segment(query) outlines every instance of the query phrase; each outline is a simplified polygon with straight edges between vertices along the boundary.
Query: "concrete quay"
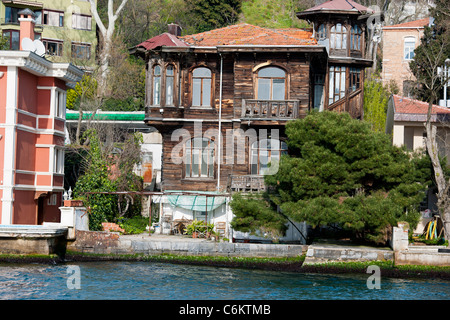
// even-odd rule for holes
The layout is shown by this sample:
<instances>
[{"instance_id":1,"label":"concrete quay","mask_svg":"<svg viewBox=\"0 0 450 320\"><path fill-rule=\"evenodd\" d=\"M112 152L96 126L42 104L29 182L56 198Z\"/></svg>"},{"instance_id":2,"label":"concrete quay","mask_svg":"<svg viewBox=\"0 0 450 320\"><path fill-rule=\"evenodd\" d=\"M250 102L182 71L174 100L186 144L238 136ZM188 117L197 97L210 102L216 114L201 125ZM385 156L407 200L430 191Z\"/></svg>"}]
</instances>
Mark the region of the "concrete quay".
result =
<instances>
[{"instance_id":1,"label":"concrete quay","mask_svg":"<svg viewBox=\"0 0 450 320\"><path fill-rule=\"evenodd\" d=\"M183 236L149 234L131 235L122 235L112 232L103 232L77 231L76 240L67 244L67 249L73 252L103 254L139 254L156 255L165 253L169 254L186 255L223 256L236 257L293 257L300 256L305 253L307 249L307 245L241 243L219 242L203 239L196 239Z\"/></svg>"},{"instance_id":2,"label":"concrete quay","mask_svg":"<svg viewBox=\"0 0 450 320\"><path fill-rule=\"evenodd\" d=\"M392 261L394 258L394 251L388 248L380 248L380 249L371 247L328 244L313 244L308 247L304 264L308 265L331 262L343 262L387 261Z\"/></svg>"}]
</instances>

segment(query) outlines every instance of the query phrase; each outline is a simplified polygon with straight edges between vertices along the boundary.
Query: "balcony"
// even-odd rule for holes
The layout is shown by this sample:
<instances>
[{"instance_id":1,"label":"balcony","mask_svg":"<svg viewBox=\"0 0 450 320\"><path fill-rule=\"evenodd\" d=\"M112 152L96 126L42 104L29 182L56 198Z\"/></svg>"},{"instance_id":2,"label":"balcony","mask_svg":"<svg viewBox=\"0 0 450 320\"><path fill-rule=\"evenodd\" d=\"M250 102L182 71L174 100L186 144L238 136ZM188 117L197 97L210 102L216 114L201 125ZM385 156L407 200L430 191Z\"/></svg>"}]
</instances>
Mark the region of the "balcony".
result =
<instances>
[{"instance_id":1,"label":"balcony","mask_svg":"<svg viewBox=\"0 0 450 320\"><path fill-rule=\"evenodd\" d=\"M264 176L252 175L231 175L229 183L230 190L236 192L261 192L266 190L266 186L264 182Z\"/></svg>"},{"instance_id":2,"label":"balcony","mask_svg":"<svg viewBox=\"0 0 450 320\"><path fill-rule=\"evenodd\" d=\"M241 119L250 120L288 120L297 119L300 113L299 110L299 100L268 100L246 99L242 99L242 108Z\"/></svg>"}]
</instances>

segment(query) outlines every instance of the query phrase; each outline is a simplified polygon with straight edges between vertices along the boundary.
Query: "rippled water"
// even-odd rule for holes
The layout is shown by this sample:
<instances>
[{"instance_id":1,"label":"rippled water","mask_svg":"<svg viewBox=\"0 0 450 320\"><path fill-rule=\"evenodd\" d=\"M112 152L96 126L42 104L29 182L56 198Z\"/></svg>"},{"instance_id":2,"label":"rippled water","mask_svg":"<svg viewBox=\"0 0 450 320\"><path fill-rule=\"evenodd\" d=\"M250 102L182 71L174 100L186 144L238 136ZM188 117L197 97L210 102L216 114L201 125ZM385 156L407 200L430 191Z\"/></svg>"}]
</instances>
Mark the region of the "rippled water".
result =
<instances>
[{"instance_id":1,"label":"rippled water","mask_svg":"<svg viewBox=\"0 0 450 320\"><path fill-rule=\"evenodd\" d=\"M53 299L64 300L92 300L96 299L133 300L138 299L151 300L155 299L162 300L197 299L201 300L222 299L259 300L324 299L337 299L386 300L407 299L450 300L450 281L434 280L416 280L381 278L381 289L367 289L367 278L371 275L326 275L239 269L144 262L86 262L74 264L48 265L30 264L24 265L0 264L0 299L7 300ZM77 289L75 284L79 284L81 288Z\"/></svg>"}]
</instances>

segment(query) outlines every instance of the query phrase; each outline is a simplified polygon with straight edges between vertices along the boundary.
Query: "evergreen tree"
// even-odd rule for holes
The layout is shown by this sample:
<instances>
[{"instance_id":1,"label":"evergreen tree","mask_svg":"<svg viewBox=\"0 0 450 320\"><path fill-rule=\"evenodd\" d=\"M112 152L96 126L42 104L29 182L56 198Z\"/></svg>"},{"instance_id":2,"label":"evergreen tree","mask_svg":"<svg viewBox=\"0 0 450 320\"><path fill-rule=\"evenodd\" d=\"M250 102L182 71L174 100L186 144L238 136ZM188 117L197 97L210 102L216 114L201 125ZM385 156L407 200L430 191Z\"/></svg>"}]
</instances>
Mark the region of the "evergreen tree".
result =
<instances>
[{"instance_id":1,"label":"evergreen tree","mask_svg":"<svg viewBox=\"0 0 450 320\"><path fill-rule=\"evenodd\" d=\"M304 119L290 122L285 126L288 139L289 155L282 156L277 173L264 179L272 192L265 195L266 201L265 210L272 210L272 215L276 214L275 207L278 205L284 215L295 221L305 221L313 227L328 225L337 226L352 233L355 239L382 244L386 244L388 231L400 221L407 221L413 228L417 225L419 217L418 206L423 199L431 169L428 158L408 153L404 150L392 145L389 136L372 131L367 123L353 119L347 113L323 112L310 114ZM233 212L238 216L240 230L256 230L258 225L264 225L264 217L259 214L256 226L251 223L255 218L245 221L251 216L256 217L257 204L247 206L244 198L237 198L232 201ZM276 220L267 214L271 222Z\"/></svg>"},{"instance_id":2,"label":"evergreen tree","mask_svg":"<svg viewBox=\"0 0 450 320\"><path fill-rule=\"evenodd\" d=\"M241 10L242 0L188 0L188 10L190 11L197 22L197 32L203 32L233 24L238 21Z\"/></svg>"}]
</instances>

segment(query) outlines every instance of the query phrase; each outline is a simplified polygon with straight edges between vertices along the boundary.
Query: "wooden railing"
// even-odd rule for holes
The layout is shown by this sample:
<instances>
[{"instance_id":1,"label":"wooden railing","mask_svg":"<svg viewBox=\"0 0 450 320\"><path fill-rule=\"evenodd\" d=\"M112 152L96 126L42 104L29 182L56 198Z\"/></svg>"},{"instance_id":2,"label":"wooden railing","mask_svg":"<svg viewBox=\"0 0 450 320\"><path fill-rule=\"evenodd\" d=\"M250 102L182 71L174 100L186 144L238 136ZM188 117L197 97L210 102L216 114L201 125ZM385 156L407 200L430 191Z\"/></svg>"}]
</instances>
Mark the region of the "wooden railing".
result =
<instances>
[{"instance_id":1,"label":"wooden railing","mask_svg":"<svg viewBox=\"0 0 450 320\"><path fill-rule=\"evenodd\" d=\"M264 181L264 176L252 175L231 175L229 184L231 191L250 192L254 192L265 191L266 187Z\"/></svg>"},{"instance_id":2,"label":"wooden railing","mask_svg":"<svg viewBox=\"0 0 450 320\"><path fill-rule=\"evenodd\" d=\"M241 119L261 119L265 120L268 119L279 120L277 119L283 120L296 119L299 115L299 100L267 100L247 99L243 99L242 104L242 108Z\"/></svg>"}]
</instances>

